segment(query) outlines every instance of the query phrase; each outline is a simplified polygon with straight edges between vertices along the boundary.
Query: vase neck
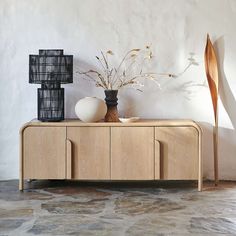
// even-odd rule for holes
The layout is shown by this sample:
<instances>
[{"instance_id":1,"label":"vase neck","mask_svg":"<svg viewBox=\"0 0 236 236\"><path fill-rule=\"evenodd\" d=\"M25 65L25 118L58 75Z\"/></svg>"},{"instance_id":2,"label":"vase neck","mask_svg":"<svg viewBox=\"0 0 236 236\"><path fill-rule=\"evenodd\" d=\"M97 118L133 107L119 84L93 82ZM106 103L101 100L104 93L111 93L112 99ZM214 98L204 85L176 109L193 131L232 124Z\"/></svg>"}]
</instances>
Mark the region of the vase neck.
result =
<instances>
[{"instance_id":1,"label":"vase neck","mask_svg":"<svg viewBox=\"0 0 236 236\"><path fill-rule=\"evenodd\" d=\"M106 90L104 91L105 93L106 98L105 99L107 106L117 106L118 102L117 104L118 98L117 99L118 90Z\"/></svg>"}]
</instances>

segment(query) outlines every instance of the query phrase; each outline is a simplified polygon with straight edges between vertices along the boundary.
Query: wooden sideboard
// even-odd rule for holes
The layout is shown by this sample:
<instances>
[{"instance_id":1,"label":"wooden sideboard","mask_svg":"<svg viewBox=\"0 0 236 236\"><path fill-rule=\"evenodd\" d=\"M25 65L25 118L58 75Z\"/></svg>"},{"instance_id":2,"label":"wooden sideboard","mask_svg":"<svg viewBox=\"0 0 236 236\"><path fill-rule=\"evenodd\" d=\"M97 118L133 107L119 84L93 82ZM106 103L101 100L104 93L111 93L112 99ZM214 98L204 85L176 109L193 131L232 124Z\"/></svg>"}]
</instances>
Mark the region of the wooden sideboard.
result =
<instances>
[{"instance_id":1,"label":"wooden sideboard","mask_svg":"<svg viewBox=\"0 0 236 236\"><path fill-rule=\"evenodd\" d=\"M107 123L103 122L95 123L84 123L78 120L67 120L60 122L41 122L33 120L23 126L20 132L20 174L19 189L23 190L24 179L56 179L89 180L198 180L198 190L201 191L202 187L201 131L200 127L194 122L190 120L143 120L133 123Z\"/></svg>"}]
</instances>

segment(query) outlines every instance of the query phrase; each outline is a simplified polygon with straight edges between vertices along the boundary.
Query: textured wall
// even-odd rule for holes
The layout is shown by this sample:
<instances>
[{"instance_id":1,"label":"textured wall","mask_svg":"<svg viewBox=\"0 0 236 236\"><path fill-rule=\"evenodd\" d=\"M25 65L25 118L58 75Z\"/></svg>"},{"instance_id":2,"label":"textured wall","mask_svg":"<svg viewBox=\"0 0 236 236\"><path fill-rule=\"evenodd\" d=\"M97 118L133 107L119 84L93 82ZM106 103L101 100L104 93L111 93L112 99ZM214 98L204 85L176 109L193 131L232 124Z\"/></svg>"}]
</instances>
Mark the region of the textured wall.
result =
<instances>
[{"instance_id":1,"label":"textured wall","mask_svg":"<svg viewBox=\"0 0 236 236\"><path fill-rule=\"evenodd\" d=\"M236 33L235 29L236 15L236 0L230 0L98 0L20 0L0 0L0 144L0 179L17 178L18 174L18 132L21 125L36 116L36 90L37 86L28 84L28 54L37 52L39 48L64 48L66 54L74 54L75 71L79 66L85 68L90 66L96 67L94 56L98 54L100 49L104 50L111 49L117 53L118 59L129 49L135 47L141 47L148 43L152 43L155 59L152 71L177 73L185 67L189 52L195 52L199 66L191 67L181 78L170 80L160 80L162 90L150 83L145 83L145 92L139 93L130 89L120 91L119 98L119 105L120 115L140 116L146 118L189 118L201 122L204 132L204 177L212 178L212 131L213 115L210 97L204 72L203 55L206 37L206 33L209 32L216 44L220 58L221 74L220 93L221 97L220 108L219 148L220 168L220 177L224 179L236 179L236 130L236 78ZM75 117L74 108L76 101L85 96L95 96L103 98L103 91L84 80L79 79L75 73L74 84L64 86L66 90L66 117Z\"/></svg>"}]
</instances>

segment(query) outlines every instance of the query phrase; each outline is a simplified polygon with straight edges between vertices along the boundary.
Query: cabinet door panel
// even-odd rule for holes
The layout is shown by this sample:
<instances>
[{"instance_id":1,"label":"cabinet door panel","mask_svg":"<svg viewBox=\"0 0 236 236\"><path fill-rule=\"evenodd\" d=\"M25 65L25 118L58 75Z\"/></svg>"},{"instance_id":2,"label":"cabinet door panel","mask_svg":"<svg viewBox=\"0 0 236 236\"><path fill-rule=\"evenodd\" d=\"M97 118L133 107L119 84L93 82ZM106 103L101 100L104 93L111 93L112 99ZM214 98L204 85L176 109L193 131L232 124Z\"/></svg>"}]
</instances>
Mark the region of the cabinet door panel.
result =
<instances>
[{"instance_id":1,"label":"cabinet door panel","mask_svg":"<svg viewBox=\"0 0 236 236\"><path fill-rule=\"evenodd\" d=\"M149 180L154 179L154 127L112 127L111 130L111 179L116 180Z\"/></svg>"},{"instance_id":2,"label":"cabinet door panel","mask_svg":"<svg viewBox=\"0 0 236 236\"><path fill-rule=\"evenodd\" d=\"M24 165L23 174L24 178L31 179L65 179L65 151L66 127L28 127L24 130L23 139L23 159Z\"/></svg>"},{"instance_id":3,"label":"cabinet door panel","mask_svg":"<svg viewBox=\"0 0 236 236\"><path fill-rule=\"evenodd\" d=\"M155 127L155 139L160 142L161 167L161 175L162 179L171 180L186 180L197 179L198 177L198 134L197 130L193 127Z\"/></svg>"},{"instance_id":4,"label":"cabinet door panel","mask_svg":"<svg viewBox=\"0 0 236 236\"><path fill-rule=\"evenodd\" d=\"M159 141L156 140L155 143L155 177L154 175L155 179L156 180L157 180L161 178L161 171L160 152L161 148L160 150L161 145Z\"/></svg>"},{"instance_id":5,"label":"cabinet door panel","mask_svg":"<svg viewBox=\"0 0 236 236\"><path fill-rule=\"evenodd\" d=\"M110 179L110 127L68 127L67 130L67 138L71 141L72 147L72 178L75 179L100 180L106 180Z\"/></svg>"}]
</instances>

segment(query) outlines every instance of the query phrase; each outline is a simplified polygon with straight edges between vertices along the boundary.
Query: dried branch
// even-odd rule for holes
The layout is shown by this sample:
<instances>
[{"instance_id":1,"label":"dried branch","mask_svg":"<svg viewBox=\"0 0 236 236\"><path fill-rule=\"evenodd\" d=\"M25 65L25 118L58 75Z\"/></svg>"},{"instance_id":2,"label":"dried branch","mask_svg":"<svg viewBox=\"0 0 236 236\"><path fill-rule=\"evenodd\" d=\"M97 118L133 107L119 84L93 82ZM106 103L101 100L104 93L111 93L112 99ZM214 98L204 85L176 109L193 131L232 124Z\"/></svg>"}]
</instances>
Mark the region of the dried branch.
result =
<instances>
[{"instance_id":1,"label":"dried branch","mask_svg":"<svg viewBox=\"0 0 236 236\"><path fill-rule=\"evenodd\" d=\"M151 50L151 46L146 46L145 49L141 49L137 48L129 50L124 56L121 60L117 67L109 64L109 56L115 55L110 49L105 53L101 52L101 58L97 56L96 57L102 70L102 74L98 71L94 70L90 70L83 72L79 72L79 74L85 75L88 79L94 82L97 87L101 87L104 89L119 89L126 86L144 86L139 80L144 80L148 79L154 81L160 88L160 85L157 80L161 78L176 78L183 75L192 65L198 65L198 64L193 57L193 54L190 54L190 58L188 58L188 63L186 67L181 72L177 74L165 73L158 73L144 72L144 66L151 61L154 56Z\"/></svg>"}]
</instances>

